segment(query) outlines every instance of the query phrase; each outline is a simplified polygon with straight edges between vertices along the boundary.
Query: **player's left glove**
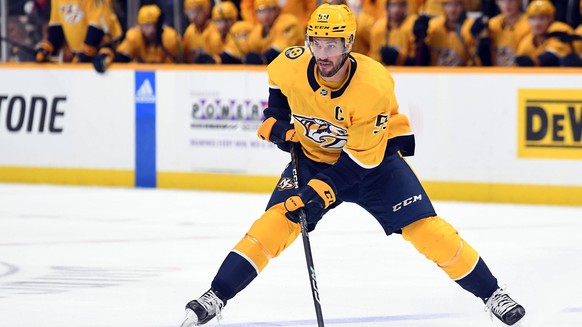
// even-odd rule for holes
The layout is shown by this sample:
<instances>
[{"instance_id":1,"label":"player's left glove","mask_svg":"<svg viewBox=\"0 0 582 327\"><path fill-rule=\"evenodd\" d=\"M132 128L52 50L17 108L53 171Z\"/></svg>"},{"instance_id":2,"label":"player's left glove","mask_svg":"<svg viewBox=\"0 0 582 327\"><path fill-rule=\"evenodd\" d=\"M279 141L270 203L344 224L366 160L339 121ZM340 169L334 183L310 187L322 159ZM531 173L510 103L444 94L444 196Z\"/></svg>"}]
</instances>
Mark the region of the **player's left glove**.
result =
<instances>
[{"instance_id":1,"label":"player's left glove","mask_svg":"<svg viewBox=\"0 0 582 327\"><path fill-rule=\"evenodd\" d=\"M285 213L287 218L295 223L299 223L299 209L304 208L309 212L317 212L326 208L333 204L336 200L335 192L331 186L322 180L316 179L311 179L307 185L298 189L296 195L292 195L284 202L284 206L287 212ZM317 218L317 215L306 215L308 223L315 223L309 219L311 218Z\"/></svg>"}]
</instances>

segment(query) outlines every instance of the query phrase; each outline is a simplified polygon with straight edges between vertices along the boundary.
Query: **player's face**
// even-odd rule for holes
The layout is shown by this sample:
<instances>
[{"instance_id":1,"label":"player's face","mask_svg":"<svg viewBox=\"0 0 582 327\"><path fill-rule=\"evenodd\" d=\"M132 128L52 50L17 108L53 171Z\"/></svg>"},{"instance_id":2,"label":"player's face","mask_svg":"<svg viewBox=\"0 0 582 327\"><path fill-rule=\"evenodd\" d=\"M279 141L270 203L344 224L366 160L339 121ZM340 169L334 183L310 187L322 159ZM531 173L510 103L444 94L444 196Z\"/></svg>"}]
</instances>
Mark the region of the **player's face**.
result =
<instances>
[{"instance_id":1,"label":"player's face","mask_svg":"<svg viewBox=\"0 0 582 327\"><path fill-rule=\"evenodd\" d=\"M407 3L403 1L391 1L387 6L387 10L389 19L394 22L398 24L402 22L406 18L407 14Z\"/></svg>"},{"instance_id":2,"label":"player's face","mask_svg":"<svg viewBox=\"0 0 582 327\"><path fill-rule=\"evenodd\" d=\"M222 37L224 38L227 34L233 24L234 24L235 20L231 19L214 19L213 22L221 34Z\"/></svg>"},{"instance_id":3,"label":"player's face","mask_svg":"<svg viewBox=\"0 0 582 327\"><path fill-rule=\"evenodd\" d=\"M185 9L185 13L188 18L190 23L192 23L196 26L203 26L209 16L209 11L207 8L200 6L195 6L193 7L187 8Z\"/></svg>"},{"instance_id":4,"label":"player's face","mask_svg":"<svg viewBox=\"0 0 582 327\"><path fill-rule=\"evenodd\" d=\"M502 14L506 16L512 17L520 13L520 8L522 4L523 3L519 0L497 0L497 4Z\"/></svg>"},{"instance_id":5,"label":"player's face","mask_svg":"<svg viewBox=\"0 0 582 327\"><path fill-rule=\"evenodd\" d=\"M155 39L156 32L156 28L155 24L151 23L149 24L141 24L140 27L143 36L145 40L149 42L153 42Z\"/></svg>"},{"instance_id":6,"label":"player's face","mask_svg":"<svg viewBox=\"0 0 582 327\"><path fill-rule=\"evenodd\" d=\"M459 19L464 10L464 8L462 2L458 1L448 1L444 3L443 4L443 11L445 15L447 20L450 22L457 22Z\"/></svg>"},{"instance_id":7,"label":"player's face","mask_svg":"<svg viewBox=\"0 0 582 327\"><path fill-rule=\"evenodd\" d=\"M320 75L327 78L332 77L341 69L344 62L344 56L346 52L343 39L341 38L313 38L310 42L310 47L316 60L319 70Z\"/></svg>"},{"instance_id":8,"label":"player's face","mask_svg":"<svg viewBox=\"0 0 582 327\"><path fill-rule=\"evenodd\" d=\"M256 10L256 16L260 23L265 26L270 27L271 27L278 16L280 11L278 7L266 7L266 6L260 8Z\"/></svg>"},{"instance_id":9,"label":"player's face","mask_svg":"<svg viewBox=\"0 0 582 327\"><path fill-rule=\"evenodd\" d=\"M545 34L546 31L552 21L552 19L549 15L543 14L539 14L541 15L533 15L528 17L530 27L533 34L536 35L541 35Z\"/></svg>"}]
</instances>

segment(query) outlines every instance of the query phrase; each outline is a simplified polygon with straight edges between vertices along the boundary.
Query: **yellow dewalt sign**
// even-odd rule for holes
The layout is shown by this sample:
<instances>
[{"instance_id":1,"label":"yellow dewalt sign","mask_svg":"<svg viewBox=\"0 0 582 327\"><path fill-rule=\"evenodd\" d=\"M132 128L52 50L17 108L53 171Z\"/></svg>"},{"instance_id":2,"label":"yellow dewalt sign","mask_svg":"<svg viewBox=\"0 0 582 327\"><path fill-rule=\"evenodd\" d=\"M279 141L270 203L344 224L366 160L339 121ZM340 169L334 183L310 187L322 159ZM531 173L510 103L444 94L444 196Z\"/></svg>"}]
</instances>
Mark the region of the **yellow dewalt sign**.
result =
<instances>
[{"instance_id":1,"label":"yellow dewalt sign","mask_svg":"<svg viewBox=\"0 0 582 327\"><path fill-rule=\"evenodd\" d=\"M582 89L572 90L527 89L518 91L518 157L538 158L582 159Z\"/></svg>"}]
</instances>

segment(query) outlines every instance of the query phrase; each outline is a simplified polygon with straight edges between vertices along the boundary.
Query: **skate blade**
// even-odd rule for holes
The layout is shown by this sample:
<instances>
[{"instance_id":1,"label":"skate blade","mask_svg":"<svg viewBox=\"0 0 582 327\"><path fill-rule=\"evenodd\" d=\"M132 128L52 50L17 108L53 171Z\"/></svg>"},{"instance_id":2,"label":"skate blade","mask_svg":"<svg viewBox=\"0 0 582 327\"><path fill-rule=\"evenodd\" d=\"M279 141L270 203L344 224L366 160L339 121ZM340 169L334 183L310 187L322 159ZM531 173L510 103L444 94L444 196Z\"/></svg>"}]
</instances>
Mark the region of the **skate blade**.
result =
<instances>
[{"instance_id":1,"label":"skate blade","mask_svg":"<svg viewBox=\"0 0 582 327\"><path fill-rule=\"evenodd\" d=\"M198 316L190 309L186 309L186 316L184 321L181 326L182 327L191 327L198 326Z\"/></svg>"}]
</instances>

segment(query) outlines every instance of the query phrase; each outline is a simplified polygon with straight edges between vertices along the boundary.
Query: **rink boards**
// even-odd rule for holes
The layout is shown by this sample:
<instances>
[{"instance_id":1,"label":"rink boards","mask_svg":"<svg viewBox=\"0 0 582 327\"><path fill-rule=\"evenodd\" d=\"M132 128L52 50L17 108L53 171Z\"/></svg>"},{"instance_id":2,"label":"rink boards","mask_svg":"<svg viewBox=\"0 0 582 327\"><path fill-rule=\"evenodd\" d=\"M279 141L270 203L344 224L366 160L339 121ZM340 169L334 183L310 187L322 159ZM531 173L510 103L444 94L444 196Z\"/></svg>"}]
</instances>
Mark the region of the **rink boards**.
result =
<instances>
[{"instance_id":1,"label":"rink boards","mask_svg":"<svg viewBox=\"0 0 582 327\"><path fill-rule=\"evenodd\" d=\"M32 65L0 66L0 182L16 182L126 186L269 192L289 159L288 155L255 137L268 96L267 75L263 67L236 68L189 66L116 65L104 75L98 75L88 65L66 67ZM582 69L458 69L426 68L420 69L390 68L396 83L396 92L401 111L409 116L416 136L416 155L409 160L433 199L582 205Z\"/></svg>"}]
</instances>

